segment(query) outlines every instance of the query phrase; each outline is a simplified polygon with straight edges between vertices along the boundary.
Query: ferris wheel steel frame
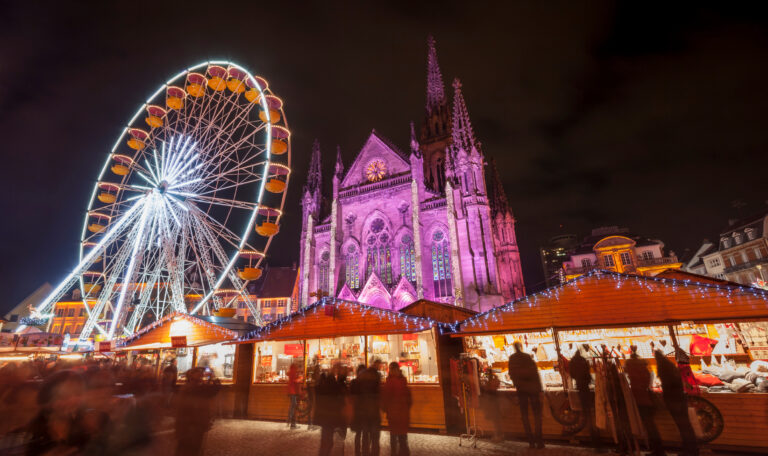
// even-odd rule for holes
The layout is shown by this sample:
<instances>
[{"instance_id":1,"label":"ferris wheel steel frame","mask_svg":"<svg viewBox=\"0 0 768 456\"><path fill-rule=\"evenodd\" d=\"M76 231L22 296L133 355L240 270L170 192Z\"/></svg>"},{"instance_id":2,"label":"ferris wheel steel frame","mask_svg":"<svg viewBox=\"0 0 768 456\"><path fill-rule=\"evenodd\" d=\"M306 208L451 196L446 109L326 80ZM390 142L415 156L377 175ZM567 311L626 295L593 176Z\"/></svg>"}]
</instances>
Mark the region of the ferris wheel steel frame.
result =
<instances>
[{"instance_id":1,"label":"ferris wheel steel frame","mask_svg":"<svg viewBox=\"0 0 768 456\"><path fill-rule=\"evenodd\" d=\"M290 136L281 100L273 95L266 81L231 61L213 60L189 67L169 79L138 109L118 138L102 168L91 195L82 230L78 264L34 310L41 315L47 312L74 286L79 286L87 319L79 337L82 342L95 330L107 339L133 333L142 323L148 311L158 319L169 312L210 313L216 309L231 306L240 298L259 325L261 316L245 288L254 275L235 270L235 265L247 257L250 269L258 271L275 234L285 204L290 173ZM182 95L181 108L162 108L155 103L164 91L169 98L172 90ZM106 181L112 163L129 164L119 183ZM256 222L260 217L276 227L253 242ZM152 128L150 134L135 125L144 112L151 113L145 120ZM134 159L121 153L128 137L127 145L136 150ZM152 108L164 113L155 124L150 122ZM231 225L239 219L246 222L241 235ZM241 190L256 193L254 201L242 200ZM232 288L222 297L219 293L226 280ZM278 180L278 190L271 188L265 197L265 186ZM281 142L281 151L273 153L273 141ZM127 299L132 299L130 312L125 311ZM252 117L260 107L259 123ZM190 304L187 295L201 298ZM273 155L286 155L273 163ZM192 92L193 82L203 85ZM95 267L101 261L102 271Z\"/></svg>"}]
</instances>

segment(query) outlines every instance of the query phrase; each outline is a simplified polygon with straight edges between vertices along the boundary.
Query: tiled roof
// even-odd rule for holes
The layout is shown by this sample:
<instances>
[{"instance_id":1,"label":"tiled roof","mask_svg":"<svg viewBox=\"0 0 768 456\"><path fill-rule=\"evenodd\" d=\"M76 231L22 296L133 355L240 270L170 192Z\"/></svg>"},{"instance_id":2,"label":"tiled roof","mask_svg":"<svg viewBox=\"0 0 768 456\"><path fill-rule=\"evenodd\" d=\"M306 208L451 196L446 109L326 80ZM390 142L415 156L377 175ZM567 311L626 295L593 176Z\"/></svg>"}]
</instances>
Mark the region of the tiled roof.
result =
<instances>
[{"instance_id":1,"label":"tiled roof","mask_svg":"<svg viewBox=\"0 0 768 456\"><path fill-rule=\"evenodd\" d=\"M257 283L255 293L258 298L286 298L291 297L297 279L298 269L291 267L266 267L264 273Z\"/></svg>"}]
</instances>

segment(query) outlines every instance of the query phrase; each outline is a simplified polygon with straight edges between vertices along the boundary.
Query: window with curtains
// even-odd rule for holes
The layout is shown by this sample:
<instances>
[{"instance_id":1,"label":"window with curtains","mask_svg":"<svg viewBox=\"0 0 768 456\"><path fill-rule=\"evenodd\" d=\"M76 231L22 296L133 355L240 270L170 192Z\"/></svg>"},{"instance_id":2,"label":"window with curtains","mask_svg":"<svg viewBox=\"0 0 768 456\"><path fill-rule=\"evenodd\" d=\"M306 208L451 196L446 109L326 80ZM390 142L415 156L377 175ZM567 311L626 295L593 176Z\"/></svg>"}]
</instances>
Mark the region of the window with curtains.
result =
<instances>
[{"instance_id":1,"label":"window with curtains","mask_svg":"<svg viewBox=\"0 0 768 456\"><path fill-rule=\"evenodd\" d=\"M330 255L328 251L326 251L321 254L319 269L317 291L324 293L328 293L330 289L329 285L330 279L330 267L329 263Z\"/></svg>"},{"instance_id":2,"label":"window with curtains","mask_svg":"<svg viewBox=\"0 0 768 456\"><path fill-rule=\"evenodd\" d=\"M391 239L389 233L383 220L377 219L372 222L369 233L366 239L367 248L366 261L366 280L374 271L384 284L392 284L392 257L389 243Z\"/></svg>"},{"instance_id":3,"label":"window with curtains","mask_svg":"<svg viewBox=\"0 0 768 456\"><path fill-rule=\"evenodd\" d=\"M359 258L357 248L355 244L350 244L347 248L345 262L345 279L346 283L351 289L356 290L360 288L359 263Z\"/></svg>"},{"instance_id":4,"label":"window with curtains","mask_svg":"<svg viewBox=\"0 0 768 456\"><path fill-rule=\"evenodd\" d=\"M400 244L400 271L402 276L412 283L416 282L415 248L413 240L409 233L402 236Z\"/></svg>"},{"instance_id":5,"label":"window with curtains","mask_svg":"<svg viewBox=\"0 0 768 456\"><path fill-rule=\"evenodd\" d=\"M447 297L453 295L451 276L451 269L450 246L447 238L442 231L435 231L432 237L431 251L432 257L433 278L436 297Z\"/></svg>"}]
</instances>

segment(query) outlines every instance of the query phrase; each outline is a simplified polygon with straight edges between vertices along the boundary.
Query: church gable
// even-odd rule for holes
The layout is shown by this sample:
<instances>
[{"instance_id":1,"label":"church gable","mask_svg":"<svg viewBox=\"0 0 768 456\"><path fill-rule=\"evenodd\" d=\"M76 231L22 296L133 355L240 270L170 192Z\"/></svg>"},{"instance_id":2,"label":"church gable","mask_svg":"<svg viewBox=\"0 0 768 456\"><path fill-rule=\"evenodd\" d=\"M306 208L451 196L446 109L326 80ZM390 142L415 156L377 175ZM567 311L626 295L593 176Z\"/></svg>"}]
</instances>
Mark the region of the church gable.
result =
<instances>
[{"instance_id":1,"label":"church gable","mask_svg":"<svg viewBox=\"0 0 768 456\"><path fill-rule=\"evenodd\" d=\"M352 164L348 170L341 184L342 188L363 184L378 180L385 180L392 175L410 171L410 163L385 139L373 130Z\"/></svg>"},{"instance_id":2,"label":"church gable","mask_svg":"<svg viewBox=\"0 0 768 456\"><path fill-rule=\"evenodd\" d=\"M363 288L358 296L357 300L362 303L375 307L390 309L392 308L391 296L387 289L379 278L375 272L370 275Z\"/></svg>"}]
</instances>

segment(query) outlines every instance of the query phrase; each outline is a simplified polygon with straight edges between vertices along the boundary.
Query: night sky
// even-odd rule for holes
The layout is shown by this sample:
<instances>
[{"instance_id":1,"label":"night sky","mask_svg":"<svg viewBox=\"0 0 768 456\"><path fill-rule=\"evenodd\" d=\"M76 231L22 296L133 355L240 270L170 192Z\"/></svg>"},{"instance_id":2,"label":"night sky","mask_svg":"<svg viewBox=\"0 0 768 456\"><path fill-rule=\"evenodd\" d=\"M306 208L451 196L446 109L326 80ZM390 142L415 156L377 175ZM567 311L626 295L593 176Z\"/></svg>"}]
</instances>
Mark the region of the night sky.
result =
<instances>
[{"instance_id":1,"label":"night sky","mask_svg":"<svg viewBox=\"0 0 768 456\"><path fill-rule=\"evenodd\" d=\"M730 219L766 210L768 157L768 20L764 11L644 2L530 2L481 7L472 2L374 2L302 4L298 2L227 2L128 2L9 2L0 16L0 146L2 154L0 308L9 308L46 281L56 284L76 263L78 244L88 197L111 146L139 105L162 83L182 69L207 59L228 58L265 77L284 102L292 136L294 171L282 230L272 248L271 263L288 265L298 259L299 198L314 137L323 146L325 185L329 188L337 143L348 166L373 127L407 151L410 121L420 122L424 114L427 34L434 34L446 84L460 76L474 128L486 154L496 157L514 214L528 290L540 288L543 278L537 248L551 236L562 233L584 234L597 225L622 225L641 235L660 238L678 254L697 247L704 237L714 238Z\"/></svg>"}]
</instances>

